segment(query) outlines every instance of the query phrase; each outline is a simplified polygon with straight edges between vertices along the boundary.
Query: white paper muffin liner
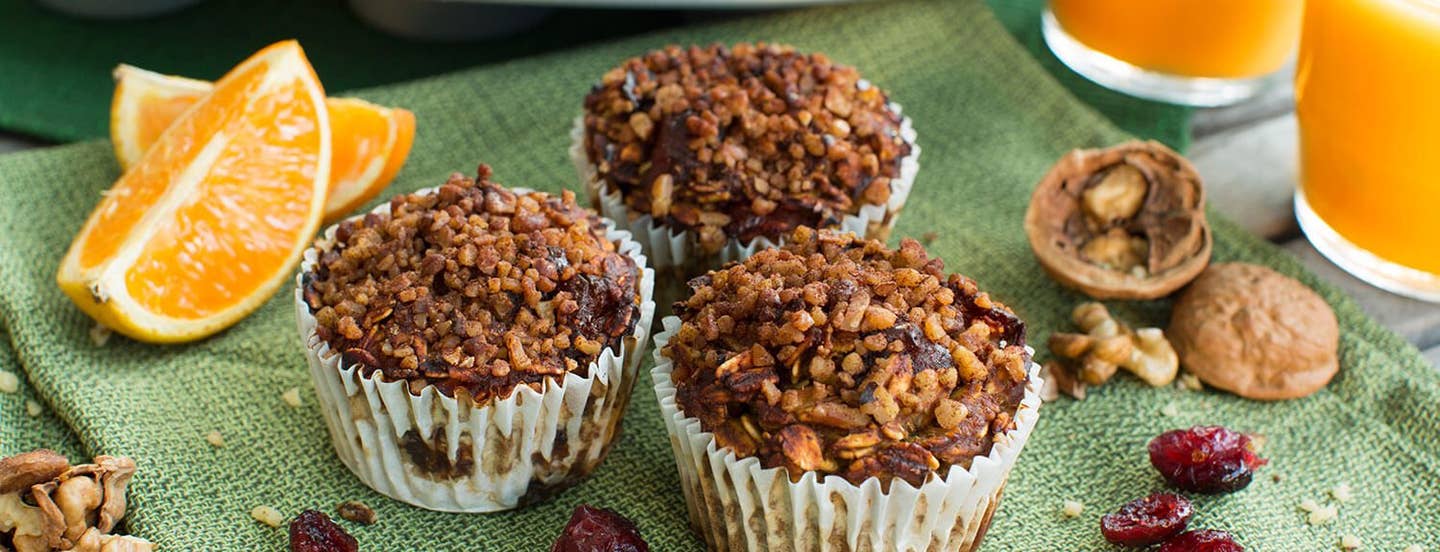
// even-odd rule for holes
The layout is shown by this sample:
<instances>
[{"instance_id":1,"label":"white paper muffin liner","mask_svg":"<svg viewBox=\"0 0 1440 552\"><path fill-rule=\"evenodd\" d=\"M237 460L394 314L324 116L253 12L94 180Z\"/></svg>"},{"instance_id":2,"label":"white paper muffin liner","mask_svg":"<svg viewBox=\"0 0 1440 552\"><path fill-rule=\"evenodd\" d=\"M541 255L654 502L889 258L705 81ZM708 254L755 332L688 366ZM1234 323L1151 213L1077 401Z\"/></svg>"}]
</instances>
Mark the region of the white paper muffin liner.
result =
<instances>
[{"instance_id":1,"label":"white paper muffin liner","mask_svg":"<svg viewBox=\"0 0 1440 552\"><path fill-rule=\"evenodd\" d=\"M478 406L441 394L433 385L424 387L418 395L410 393L407 381L385 381L379 370L366 377L355 365L342 366L341 356L316 334L317 322L303 298L304 275L315 268L321 249L332 246L337 225L327 228L318 244L304 252L295 292L298 329L304 341L312 379L337 455L360 480L381 494L426 509L451 512L490 512L510 509L545 498L587 477L606 455L618 431L631 394L650 331L655 305L652 298L654 276L639 243L606 219L606 237L640 267L640 310L633 332L623 339L619 352L608 346L589 367L587 378L568 372L561 383L546 378L542 393L522 385L509 395ZM406 434L414 431L407 448L416 448L416 436L432 462L442 457L450 468L444 475L426 474L407 451ZM383 204L372 212L389 210ZM519 194L531 190L511 188ZM433 193L433 187L416 193Z\"/></svg>"},{"instance_id":2,"label":"white paper muffin liner","mask_svg":"<svg viewBox=\"0 0 1440 552\"><path fill-rule=\"evenodd\" d=\"M604 216L624 225L642 245L656 271L672 271L686 277L700 274L729 262L743 260L759 250L779 245L767 237L757 237L746 243L731 237L717 254L706 255L698 249L698 238L693 231L675 229L657 223L650 214L630 211L619 190L610 190L585 152L585 136L584 115L576 118L571 133L572 142L569 153L592 205ZM868 238L886 241L907 199L919 170L920 149L910 118L902 116L899 132L902 139L910 145L912 151L902 159L898 175L891 180L891 194L885 205L863 205L857 214L843 216L838 229ZM891 102L888 107L897 115L901 115L901 105Z\"/></svg>"},{"instance_id":3,"label":"white paper muffin liner","mask_svg":"<svg viewBox=\"0 0 1440 552\"><path fill-rule=\"evenodd\" d=\"M1015 416L1015 427L998 439L987 456L975 458L969 470L953 465L943 478L932 478L918 488L901 479L892 480L887 493L873 477L858 486L834 474L821 480L811 471L793 484L783 468L763 468L757 457L739 458L728 449L719 447L712 433L704 432L698 419L686 416L676 403L676 389L671 380L672 363L662 352L681 325L679 317L664 317L662 331L655 336L655 366L651 371L663 418L671 440L692 527L702 536L710 550L749 550L833 552L871 550L902 551L971 551L977 549L1001 498L1005 482L1035 424L1041 404L1039 366L1032 361L1025 393Z\"/></svg>"}]
</instances>

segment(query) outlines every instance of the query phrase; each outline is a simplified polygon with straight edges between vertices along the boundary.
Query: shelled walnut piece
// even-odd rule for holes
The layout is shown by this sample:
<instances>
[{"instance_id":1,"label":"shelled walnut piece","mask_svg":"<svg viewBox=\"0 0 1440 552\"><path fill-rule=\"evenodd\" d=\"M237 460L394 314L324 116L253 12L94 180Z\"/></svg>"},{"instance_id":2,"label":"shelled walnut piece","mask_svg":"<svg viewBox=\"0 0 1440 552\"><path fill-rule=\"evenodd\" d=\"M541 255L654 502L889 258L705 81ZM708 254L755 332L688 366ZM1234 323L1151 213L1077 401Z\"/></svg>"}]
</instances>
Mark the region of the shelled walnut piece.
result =
<instances>
[{"instance_id":1,"label":"shelled walnut piece","mask_svg":"<svg viewBox=\"0 0 1440 552\"><path fill-rule=\"evenodd\" d=\"M1040 265L1057 281L1097 299L1151 299L1168 295L1194 278L1208 263L1213 242L1204 214L1204 189L1198 173L1187 160L1159 143L1131 141L1104 150L1075 150L1066 155L1044 176L1032 194L1025 221L1026 232Z\"/></svg>"},{"instance_id":2,"label":"shelled walnut piece","mask_svg":"<svg viewBox=\"0 0 1440 552\"><path fill-rule=\"evenodd\" d=\"M126 513L125 487L137 469L133 461L123 457L97 456L92 464L71 466L65 457L49 450L38 450L0 460L0 549L18 552L150 552L154 547L153 543L134 537L108 534Z\"/></svg>"},{"instance_id":3,"label":"shelled walnut piece","mask_svg":"<svg viewBox=\"0 0 1440 552\"><path fill-rule=\"evenodd\" d=\"M1175 381L1179 363L1177 354L1160 328L1133 329L1117 321L1101 303L1089 302L1077 306L1072 312L1072 321L1085 333L1056 333L1051 335L1048 345L1052 353L1071 362L1079 380L1089 385L1102 385L1120 368L1124 368L1153 387L1165 386Z\"/></svg>"}]
</instances>

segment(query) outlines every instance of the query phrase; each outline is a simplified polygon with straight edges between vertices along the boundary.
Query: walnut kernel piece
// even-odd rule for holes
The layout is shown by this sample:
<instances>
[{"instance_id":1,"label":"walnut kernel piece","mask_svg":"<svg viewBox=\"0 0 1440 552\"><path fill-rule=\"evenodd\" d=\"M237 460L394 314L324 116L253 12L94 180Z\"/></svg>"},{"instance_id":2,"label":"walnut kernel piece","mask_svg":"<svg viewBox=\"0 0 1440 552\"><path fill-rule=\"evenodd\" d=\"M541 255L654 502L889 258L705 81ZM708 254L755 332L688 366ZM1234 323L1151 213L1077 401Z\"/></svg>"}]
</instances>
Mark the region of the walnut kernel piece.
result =
<instances>
[{"instance_id":1,"label":"walnut kernel piece","mask_svg":"<svg viewBox=\"0 0 1440 552\"><path fill-rule=\"evenodd\" d=\"M1084 212L1098 225L1109 225L1127 220L1138 213L1147 194L1148 183L1143 173L1132 165L1122 164L1109 169L1098 183L1086 189L1082 194Z\"/></svg>"},{"instance_id":2,"label":"walnut kernel piece","mask_svg":"<svg viewBox=\"0 0 1440 552\"><path fill-rule=\"evenodd\" d=\"M1184 367L1207 385L1255 400L1282 400L1307 396L1324 387L1338 371L1338 320L1325 300L1300 282L1262 266L1238 263L1224 263L1211 266L1182 293L1174 306L1168 331Z\"/></svg>"},{"instance_id":3,"label":"walnut kernel piece","mask_svg":"<svg viewBox=\"0 0 1440 552\"><path fill-rule=\"evenodd\" d=\"M1048 402L1057 398L1062 394L1069 396L1077 400L1084 400L1086 396L1087 384L1080 380L1072 369L1059 362L1053 361L1048 361L1042 366L1041 377L1046 384L1042 392L1042 399Z\"/></svg>"},{"instance_id":4,"label":"walnut kernel piece","mask_svg":"<svg viewBox=\"0 0 1440 552\"><path fill-rule=\"evenodd\" d=\"M0 459L0 494L8 494L28 489L32 486L57 478L70 467L67 458L53 451L42 449Z\"/></svg>"},{"instance_id":5,"label":"walnut kernel piece","mask_svg":"<svg viewBox=\"0 0 1440 552\"><path fill-rule=\"evenodd\" d=\"M1084 333L1054 333L1047 343L1053 355L1071 362L1079 379L1088 385L1103 385L1120 368L1126 369L1153 387L1167 386L1175 380L1179 365L1177 354L1161 330L1157 328L1145 328L1134 330L1114 319L1104 305L1097 302L1089 302L1077 306L1072 312L1072 320Z\"/></svg>"},{"instance_id":6,"label":"walnut kernel piece","mask_svg":"<svg viewBox=\"0 0 1440 552\"><path fill-rule=\"evenodd\" d=\"M149 542L131 537L117 537L108 534L124 516L126 507L125 488L135 470L135 464L126 457L97 456L91 464L70 466L64 458L51 451L41 450L0 460L0 525L8 534L8 542L16 552L84 551L143 552L152 549Z\"/></svg>"},{"instance_id":7,"label":"walnut kernel piece","mask_svg":"<svg viewBox=\"0 0 1440 552\"><path fill-rule=\"evenodd\" d=\"M336 508L338 515L343 519L364 525L371 525L377 522L377 516L373 509L362 502L355 500L350 500L338 504Z\"/></svg>"},{"instance_id":8,"label":"walnut kernel piece","mask_svg":"<svg viewBox=\"0 0 1440 552\"><path fill-rule=\"evenodd\" d=\"M1062 158L1042 179L1032 194L1024 224L1031 245L1040 264L1057 282L1098 299L1151 299L1168 295L1194 278L1208 264L1213 242L1204 212L1204 189L1198 173L1186 159L1157 142L1130 141L1104 150L1074 150Z\"/></svg>"}]
</instances>

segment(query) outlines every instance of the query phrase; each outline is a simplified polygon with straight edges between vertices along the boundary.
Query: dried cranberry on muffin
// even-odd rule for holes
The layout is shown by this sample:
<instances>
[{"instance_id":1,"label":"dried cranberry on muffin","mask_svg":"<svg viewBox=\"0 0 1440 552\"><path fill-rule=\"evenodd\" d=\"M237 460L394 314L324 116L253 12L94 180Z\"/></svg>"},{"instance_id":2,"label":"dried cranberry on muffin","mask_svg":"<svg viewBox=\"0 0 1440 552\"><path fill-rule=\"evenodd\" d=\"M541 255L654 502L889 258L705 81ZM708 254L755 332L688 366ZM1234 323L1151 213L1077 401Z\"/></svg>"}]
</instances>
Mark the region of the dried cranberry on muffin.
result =
<instances>
[{"instance_id":1,"label":"dried cranberry on muffin","mask_svg":"<svg viewBox=\"0 0 1440 552\"><path fill-rule=\"evenodd\" d=\"M312 370L340 454L360 477L380 492L433 509L479 511L509 508L541 491L569 485L599 464L623 412L653 308L649 295L653 280L637 244L596 214L577 205L573 193L552 194L508 189L489 181L490 169L481 165L478 181L456 174L436 190L397 197L374 212L342 222L307 255L300 282L302 332L309 321ZM404 464L405 474L382 473L397 459ZM552 393L583 402L549 401L543 398ZM529 415L518 409L529 401L541 406ZM408 412L396 402L402 399L412 403ZM355 424L373 424L367 432ZM520 435L529 426L536 435ZM446 412L432 411L432 401Z\"/></svg>"},{"instance_id":2,"label":"dried cranberry on muffin","mask_svg":"<svg viewBox=\"0 0 1440 552\"><path fill-rule=\"evenodd\" d=\"M732 454L738 462L759 461L747 472L759 489L769 485L765 469L784 469L788 483L814 489L763 496L734 490L749 483L734 470L681 478L704 487L687 493L696 522L711 529L706 536L730 535L711 548L770 546L784 541L792 526L808 524L821 529L857 525L876 548L951 550L980 538L1015 458L1034 424L1039 399L1022 321L964 276L945 273L942 259L930 257L918 242L906 238L898 250L848 233L798 228L779 249L768 249L691 281L692 296L676 304L657 342L656 384L682 472L711 470L715 454ZM959 513L953 519L918 519L910 514L916 496L895 491L900 481ZM794 503L798 497L825 502L846 500L846 508L794 517L812 506ZM726 503L758 501L745 511L764 512L760 519L738 519ZM777 534L760 538L742 528L760 523ZM714 453L704 445L702 431L713 435ZM929 538L936 533L951 535L939 547ZM878 482L879 496L861 490ZM956 471L972 470L972 479L957 477ZM964 492L947 490L949 485L968 485ZM858 533L833 530L851 540Z\"/></svg>"},{"instance_id":3,"label":"dried cranberry on muffin","mask_svg":"<svg viewBox=\"0 0 1440 552\"><path fill-rule=\"evenodd\" d=\"M795 227L842 228L882 239L888 235L918 169L918 149L908 122L882 91L864 80L854 68L834 63L825 54L800 52L788 46L761 43L686 48L671 46L629 59L605 74L584 100L584 113L573 154L594 199L608 217L687 235L683 253L664 256L678 263L686 256L705 269L739 257L715 259L726 247L743 248L761 237L773 245Z\"/></svg>"}]
</instances>

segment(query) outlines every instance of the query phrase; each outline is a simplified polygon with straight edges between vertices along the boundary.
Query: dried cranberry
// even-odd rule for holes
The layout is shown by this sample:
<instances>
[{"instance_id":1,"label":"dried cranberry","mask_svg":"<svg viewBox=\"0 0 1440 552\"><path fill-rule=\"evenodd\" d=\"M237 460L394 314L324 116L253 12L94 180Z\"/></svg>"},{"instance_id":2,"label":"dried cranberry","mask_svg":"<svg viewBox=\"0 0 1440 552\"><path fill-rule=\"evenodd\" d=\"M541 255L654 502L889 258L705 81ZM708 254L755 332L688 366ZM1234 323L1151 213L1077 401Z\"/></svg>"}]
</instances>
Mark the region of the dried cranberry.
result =
<instances>
[{"instance_id":1,"label":"dried cranberry","mask_svg":"<svg viewBox=\"0 0 1440 552\"><path fill-rule=\"evenodd\" d=\"M1251 481L1255 470L1268 462L1254 453L1249 436L1218 426L1205 427L1198 426L1187 430L1174 430L1161 434L1151 441L1148 448L1152 464L1169 484L1186 491L1210 494L1232 492L1245 488Z\"/></svg>"},{"instance_id":2,"label":"dried cranberry","mask_svg":"<svg viewBox=\"0 0 1440 552\"><path fill-rule=\"evenodd\" d=\"M358 552L358 542L323 513L313 510L306 510L292 521L289 528L290 538L290 551L295 552Z\"/></svg>"},{"instance_id":3,"label":"dried cranberry","mask_svg":"<svg viewBox=\"0 0 1440 552\"><path fill-rule=\"evenodd\" d=\"M1243 552L1244 548L1235 541L1232 535L1224 531L1214 530L1196 530L1183 533L1165 542L1157 552Z\"/></svg>"},{"instance_id":4,"label":"dried cranberry","mask_svg":"<svg viewBox=\"0 0 1440 552\"><path fill-rule=\"evenodd\" d=\"M648 552L649 548L633 522L613 510L580 505L574 511L567 525L560 536L551 548L551 552Z\"/></svg>"},{"instance_id":5,"label":"dried cranberry","mask_svg":"<svg viewBox=\"0 0 1440 552\"><path fill-rule=\"evenodd\" d=\"M1191 503L1186 499L1177 495L1166 493L1158 493L1144 498L1135 500L1125 505L1117 512L1105 515L1101 519L1101 530L1106 540L1112 543L1126 546L1146 546L1160 542L1185 530L1191 513Z\"/></svg>"}]
</instances>

